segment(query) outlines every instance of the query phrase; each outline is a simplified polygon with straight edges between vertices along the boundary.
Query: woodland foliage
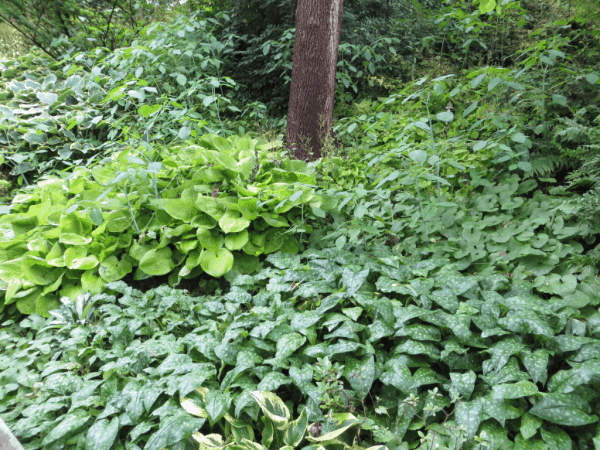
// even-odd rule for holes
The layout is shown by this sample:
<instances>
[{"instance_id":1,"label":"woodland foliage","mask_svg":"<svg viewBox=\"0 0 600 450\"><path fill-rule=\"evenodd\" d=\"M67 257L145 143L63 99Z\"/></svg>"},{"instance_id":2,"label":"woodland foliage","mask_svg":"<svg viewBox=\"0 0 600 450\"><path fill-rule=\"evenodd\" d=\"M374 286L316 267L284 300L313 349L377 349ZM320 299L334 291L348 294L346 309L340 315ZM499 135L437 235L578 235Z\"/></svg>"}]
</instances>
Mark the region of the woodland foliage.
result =
<instances>
[{"instance_id":1,"label":"woodland foliage","mask_svg":"<svg viewBox=\"0 0 600 450\"><path fill-rule=\"evenodd\" d=\"M97 25L73 19L70 38L51 26L60 5L49 8L39 31L55 58L36 48L0 58L0 155L3 171L0 192L0 414L27 449L229 449L234 450L453 449L591 449L599 447L600 315L600 155L598 139L600 80L597 13L584 13L585 1L543 4L527 1L447 2L436 8L409 2L347 2L339 61L334 130L339 142L326 142L321 159L307 163L291 159L284 140L286 119L281 114L294 39L292 2L190 2L159 17L132 11L133 25L122 7L102 44L82 37L103 35L108 21L96 14ZM108 5L78 3L84 17Z\"/></svg>"}]
</instances>

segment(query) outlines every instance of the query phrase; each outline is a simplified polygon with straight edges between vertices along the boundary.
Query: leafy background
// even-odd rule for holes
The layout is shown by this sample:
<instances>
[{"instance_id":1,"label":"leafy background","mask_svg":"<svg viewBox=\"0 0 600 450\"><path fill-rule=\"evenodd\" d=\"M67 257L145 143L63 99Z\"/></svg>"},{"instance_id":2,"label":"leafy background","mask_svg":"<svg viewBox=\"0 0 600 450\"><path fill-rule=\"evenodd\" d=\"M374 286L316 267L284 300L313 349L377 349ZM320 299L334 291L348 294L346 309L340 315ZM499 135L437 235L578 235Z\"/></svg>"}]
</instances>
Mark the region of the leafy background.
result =
<instances>
[{"instance_id":1,"label":"leafy background","mask_svg":"<svg viewBox=\"0 0 600 450\"><path fill-rule=\"evenodd\" d=\"M295 30L293 1L243 2L195 0L179 6L96 2L65 28L57 25L69 4L45 8L41 26L14 11L11 1L0 7L0 154L2 169L0 184L0 414L27 449L294 449L388 448L393 449L600 449L598 425L600 206L598 7L586 0L550 4L515 0L467 2L346 1L337 78L334 142L326 142L322 159L306 163L290 157L283 138ZM8 25L17 23L30 30L21 35Z\"/></svg>"}]
</instances>

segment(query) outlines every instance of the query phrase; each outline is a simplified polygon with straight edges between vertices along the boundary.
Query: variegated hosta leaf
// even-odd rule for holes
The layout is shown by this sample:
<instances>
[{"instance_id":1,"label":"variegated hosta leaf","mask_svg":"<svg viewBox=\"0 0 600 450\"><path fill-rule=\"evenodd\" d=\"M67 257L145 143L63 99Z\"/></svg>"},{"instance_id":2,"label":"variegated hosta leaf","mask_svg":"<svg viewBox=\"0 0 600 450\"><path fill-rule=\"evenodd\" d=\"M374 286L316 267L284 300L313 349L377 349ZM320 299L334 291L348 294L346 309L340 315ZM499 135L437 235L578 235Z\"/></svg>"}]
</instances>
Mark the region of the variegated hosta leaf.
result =
<instances>
[{"instance_id":1,"label":"variegated hosta leaf","mask_svg":"<svg viewBox=\"0 0 600 450\"><path fill-rule=\"evenodd\" d=\"M181 406L189 413L195 416L203 418L207 418L208 414L206 410L202 407L193 399L186 397L182 397L180 401Z\"/></svg>"},{"instance_id":2,"label":"variegated hosta leaf","mask_svg":"<svg viewBox=\"0 0 600 450\"><path fill-rule=\"evenodd\" d=\"M288 408L280 398L271 392L259 391L254 391L250 392L263 412L275 425L280 430L284 430L288 427L290 418L290 413Z\"/></svg>"},{"instance_id":3,"label":"variegated hosta leaf","mask_svg":"<svg viewBox=\"0 0 600 450\"><path fill-rule=\"evenodd\" d=\"M308 416L305 408L301 414L296 420L292 421L287 429L286 429L284 437L284 442L291 447L294 448L298 446L302 440L307 429L308 421Z\"/></svg>"},{"instance_id":4,"label":"variegated hosta leaf","mask_svg":"<svg viewBox=\"0 0 600 450\"><path fill-rule=\"evenodd\" d=\"M199 432L195 432L192 436L199 444L199 450L209 450L222 449L224 445L223 438L220 434L214 434L204 435Z\"/></svg>"}]
</instances>

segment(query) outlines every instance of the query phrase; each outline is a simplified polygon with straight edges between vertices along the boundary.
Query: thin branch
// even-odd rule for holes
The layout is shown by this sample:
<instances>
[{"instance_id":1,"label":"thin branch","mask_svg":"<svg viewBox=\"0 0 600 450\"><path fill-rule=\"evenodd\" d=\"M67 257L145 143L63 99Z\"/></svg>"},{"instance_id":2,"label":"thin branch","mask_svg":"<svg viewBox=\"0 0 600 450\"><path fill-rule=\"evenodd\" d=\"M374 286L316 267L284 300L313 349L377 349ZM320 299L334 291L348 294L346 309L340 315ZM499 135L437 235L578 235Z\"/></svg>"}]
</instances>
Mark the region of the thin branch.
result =
<instances>
[{"instance_id":1,"label":"thin branch","mask_svg":"<svg viewBox=\"0 0 600 450\"><path fill-rule=\"evenodd\" d=\"M103 38L102 41L103 46L106 46L106 40L108 35L112 20L114 12L115 11L118 0L115 0L109 17L105 33ZM114 50L114 49L115 48L111 49Z\"/></svg>"}]
</instances>

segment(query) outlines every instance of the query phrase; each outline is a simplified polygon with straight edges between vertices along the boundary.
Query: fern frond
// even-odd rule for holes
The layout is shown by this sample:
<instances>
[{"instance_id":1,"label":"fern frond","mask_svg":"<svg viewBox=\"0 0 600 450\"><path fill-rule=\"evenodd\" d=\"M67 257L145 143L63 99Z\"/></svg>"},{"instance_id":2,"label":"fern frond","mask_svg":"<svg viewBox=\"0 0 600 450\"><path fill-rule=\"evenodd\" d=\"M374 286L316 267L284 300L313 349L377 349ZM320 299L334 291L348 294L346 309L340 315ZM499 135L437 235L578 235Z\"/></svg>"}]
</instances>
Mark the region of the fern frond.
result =
<instances>
[{"instance_id":1,"label":"fern frond","mask_svg":"<svg viewBox=\"0 0 600 450\"><path fill-rule=\"evenodd\" d=\"M533 174L536 176L547 176L553 173L561 167L564 163L561 157L557 155L552 155L544 156L532 155L530 162L531 162Z\"/></svg>"}]
</instances>

